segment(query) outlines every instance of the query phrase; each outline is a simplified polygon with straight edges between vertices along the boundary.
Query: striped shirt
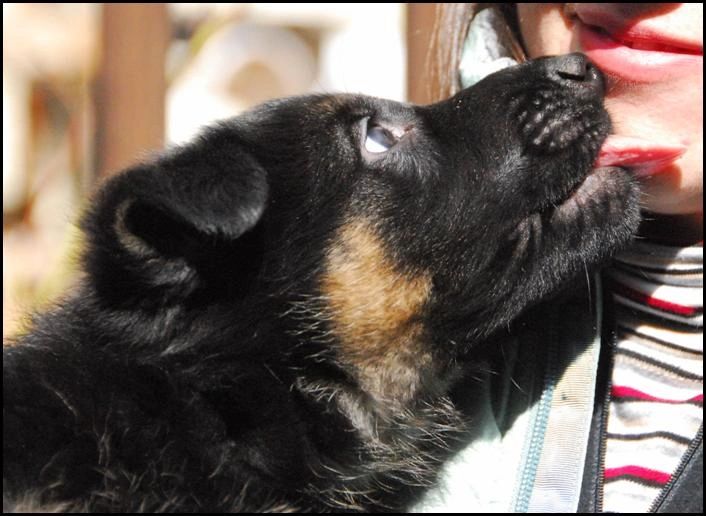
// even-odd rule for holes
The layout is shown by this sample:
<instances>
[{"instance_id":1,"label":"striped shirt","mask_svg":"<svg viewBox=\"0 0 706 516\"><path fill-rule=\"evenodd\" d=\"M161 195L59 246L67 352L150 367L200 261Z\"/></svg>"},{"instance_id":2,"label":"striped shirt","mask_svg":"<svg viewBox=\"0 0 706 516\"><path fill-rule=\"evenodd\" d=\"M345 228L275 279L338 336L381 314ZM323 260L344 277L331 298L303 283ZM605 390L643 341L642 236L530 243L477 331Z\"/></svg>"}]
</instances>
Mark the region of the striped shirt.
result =
<instances>
[{"instance_id":1,"label":"striped shirt","mask_svg":"<svg viewBox=\"0 0 706 516\"><path fill-rule=\"evenodd\" d=\"M641 241L619 257L608 272L609 286L616 308L617 335L612 376L605 458L603 507L606 512L647 512L678 467L691 442L696 436L703 421L703 245L684 248L667 246Z\"/></svg>"}]
</instances>

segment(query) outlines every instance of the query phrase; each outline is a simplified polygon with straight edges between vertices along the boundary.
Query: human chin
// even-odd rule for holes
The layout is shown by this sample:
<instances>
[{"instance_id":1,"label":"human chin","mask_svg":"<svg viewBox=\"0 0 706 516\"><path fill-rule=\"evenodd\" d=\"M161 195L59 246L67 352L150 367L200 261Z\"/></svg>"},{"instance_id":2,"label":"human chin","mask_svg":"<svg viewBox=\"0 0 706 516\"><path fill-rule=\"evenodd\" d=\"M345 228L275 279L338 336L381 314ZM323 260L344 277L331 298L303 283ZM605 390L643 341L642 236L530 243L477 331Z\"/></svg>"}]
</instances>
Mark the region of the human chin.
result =
<instances>
[{"instance_id":1,"label":"human chin","mask_svg":"<svg viewBox=\"0 0 706 516\"><path fill-rule=\"evenodd\" d=\"M643 180L641 185L642 193L641 204L644 210L657 214L670 215L685 215L703 213L703 178L702 174L677 164L664 173Z\"/></svg>"}]
</instances>

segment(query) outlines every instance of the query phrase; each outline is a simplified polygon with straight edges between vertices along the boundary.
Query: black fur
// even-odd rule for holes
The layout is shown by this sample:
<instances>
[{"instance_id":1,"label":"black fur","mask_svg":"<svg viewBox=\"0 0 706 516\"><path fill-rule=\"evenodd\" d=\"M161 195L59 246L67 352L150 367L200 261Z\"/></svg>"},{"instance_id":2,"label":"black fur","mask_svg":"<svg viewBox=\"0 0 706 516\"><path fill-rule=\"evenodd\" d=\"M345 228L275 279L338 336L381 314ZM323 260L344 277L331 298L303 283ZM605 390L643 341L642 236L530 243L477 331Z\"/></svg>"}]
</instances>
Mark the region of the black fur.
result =
<instances>
[{"instance_id":1,"label":"black fur","mask_svg":"<svg viewBox=\"0 0 706 516\"><path fill-rule=\"evenodd\" d=\"M116 176L104 185L81 222L87 238L81 283L56 308L35 318L28 331L4 347L4 497L8 508L39 507L70 511L254 511L401 510L416 491L433 483L440 462L464 428L463 418L446 394L459 372L460 355L469 357L526 309L554 292L587 267L595 267L629 240L638 223L637 188L624 170L590 170L611 123L602 106L602 78L581 56L535 60L500 72L444 102L423 107L352 95L321 95L273 101L208 130L194 142ZM382 360L365 356L378 345L370 341L350 355L345 332L321 279L329 270L332 254L342 246L354 262L359 250L353 241L340 242L342 229L363 222L380 243L388 267L379 273L405 279L411 292L424 292L423 303L393 331L408 332L415 346L386 348ZM364 144L367 130L386 146L402 136L387 152L369 153Z\"/></svg>"}]
</instances>

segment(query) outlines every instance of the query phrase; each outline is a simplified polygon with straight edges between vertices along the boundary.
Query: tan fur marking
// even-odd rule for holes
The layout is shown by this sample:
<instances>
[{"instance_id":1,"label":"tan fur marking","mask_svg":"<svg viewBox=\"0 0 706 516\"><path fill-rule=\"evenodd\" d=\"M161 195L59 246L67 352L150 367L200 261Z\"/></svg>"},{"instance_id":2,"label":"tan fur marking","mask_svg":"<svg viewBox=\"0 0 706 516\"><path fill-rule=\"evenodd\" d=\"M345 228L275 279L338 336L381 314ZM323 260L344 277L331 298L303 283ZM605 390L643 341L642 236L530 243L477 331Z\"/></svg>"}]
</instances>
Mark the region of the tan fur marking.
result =
<instances>
[{"instance_id":1,"label":"tan fur marking","mask_svg":"<svg viewBox=\"0 0 706 516\"><path fill-rule=\"evenodd\" d=\"M402 401L414 395L419 383L419 370L432 359L421 343L424 329L419 317L431 290L431 280L428 274L411 274L402 272L394 263L369 224L359 220L343 226L328 253L325 273L322 282L322 292L332 316L332 330L339 338L343 360L356 369L369 392L388 401Z\"/></svg>"}]
</instances>

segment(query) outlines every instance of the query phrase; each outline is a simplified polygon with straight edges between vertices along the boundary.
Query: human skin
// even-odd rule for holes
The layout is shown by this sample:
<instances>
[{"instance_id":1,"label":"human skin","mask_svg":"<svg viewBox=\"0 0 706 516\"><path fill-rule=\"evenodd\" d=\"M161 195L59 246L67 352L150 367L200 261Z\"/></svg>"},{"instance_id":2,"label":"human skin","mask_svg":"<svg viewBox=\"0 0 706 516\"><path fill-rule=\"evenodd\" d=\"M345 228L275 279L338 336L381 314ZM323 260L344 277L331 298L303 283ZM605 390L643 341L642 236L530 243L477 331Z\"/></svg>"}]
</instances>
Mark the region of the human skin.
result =
<instances>
[{"instance_id":1,"label":"human skin","mask_svg":"<svg viewBox=\"0 0 706 516\"><path fill-rule=\"evenodd\" d=\"M644 209L649 212L643 233L671 243L689 244L703 240L703 4L680 4L560 3L546 4L518 4L518 16L523 39L530 58L579 51L586 52L591 58L591 48L584 48L585 33L598 26L614 45L626 44L634 47L624 66L612 66L610 61L593 60L605 74L607 83L606 106L614 122L614 131L617 135L637 138L660 145L683 146L683 154L667 165L657 174L640 178L644 194L642 200ZM666 56L664 65L660 63L632 70L630 65L648 53L638 54L639 50L653 50L651 56Z\"/></svg>"}]
</instances>

